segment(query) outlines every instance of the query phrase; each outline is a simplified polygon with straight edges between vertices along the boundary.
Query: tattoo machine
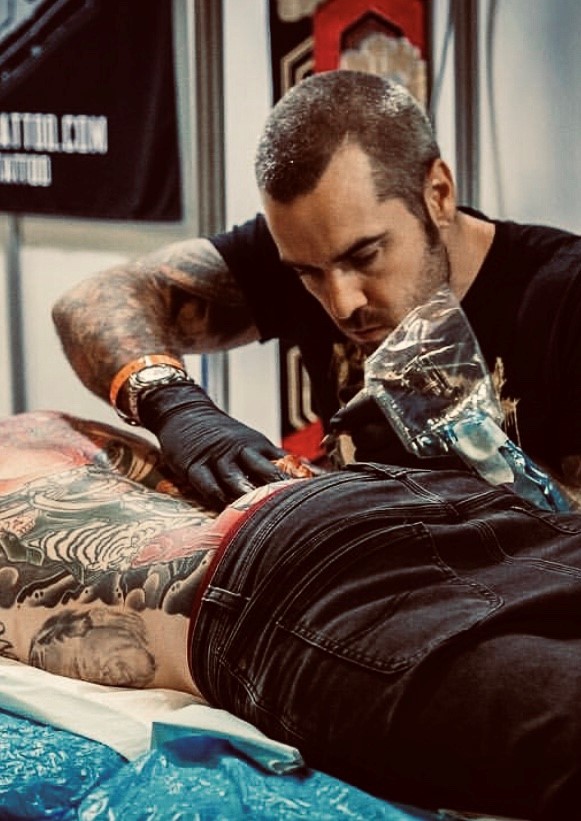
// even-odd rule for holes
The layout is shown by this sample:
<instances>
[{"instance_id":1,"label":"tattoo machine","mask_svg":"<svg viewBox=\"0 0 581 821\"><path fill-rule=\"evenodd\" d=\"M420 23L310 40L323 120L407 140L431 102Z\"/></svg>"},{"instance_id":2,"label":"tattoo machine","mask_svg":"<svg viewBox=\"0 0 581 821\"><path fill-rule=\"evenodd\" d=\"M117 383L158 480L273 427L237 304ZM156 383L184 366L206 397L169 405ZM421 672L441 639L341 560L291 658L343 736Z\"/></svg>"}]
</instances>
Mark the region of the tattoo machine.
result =
<instances>
[{"instance_id":1,"label":"tattoo machine","mask_svg":"<svg viewBox=\"0 0 581 821\"><path fill-rule=\"evenodd\" d=\"M502 430L503 413L491 377L473 331L457 299L447 286L443 286L425 303L412 310L365 363L365 391L375 399L406 448L418 457L429 457L455 452L467 465L491 484L509 484L518 494L545 510L570 510L571 506L550 477L533 462Z\"/></svg>"}]
</instances>

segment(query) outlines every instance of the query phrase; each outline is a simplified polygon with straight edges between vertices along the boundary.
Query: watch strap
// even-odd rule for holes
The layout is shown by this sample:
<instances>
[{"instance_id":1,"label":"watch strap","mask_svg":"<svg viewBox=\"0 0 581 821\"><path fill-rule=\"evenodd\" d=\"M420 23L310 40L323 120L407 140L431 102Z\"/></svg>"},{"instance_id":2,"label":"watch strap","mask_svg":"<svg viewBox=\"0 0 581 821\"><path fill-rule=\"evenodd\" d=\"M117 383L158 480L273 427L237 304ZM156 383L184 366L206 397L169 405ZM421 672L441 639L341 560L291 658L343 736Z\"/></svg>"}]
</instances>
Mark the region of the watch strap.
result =
<instances>
[{"instance_id":1,"label":"watch strap","mask_svg":"<svg viewBox=\"0 0 581 821\"><path fill-rule=\"evenodd\" d=\"M171 356L160 354L150 354L131 361L118 371L111 383L109 398L111 404L120 418L131 425L139 425L138 401L144 392L162 385L191 381L181 361ZM158 365L167 366L168 373L162 377L144 386L139 386L136 381L136 375L149 368ZM120 392L125 388L124 397L128 413L124 411L119 405Z\"/></svg>"}]
</instances>

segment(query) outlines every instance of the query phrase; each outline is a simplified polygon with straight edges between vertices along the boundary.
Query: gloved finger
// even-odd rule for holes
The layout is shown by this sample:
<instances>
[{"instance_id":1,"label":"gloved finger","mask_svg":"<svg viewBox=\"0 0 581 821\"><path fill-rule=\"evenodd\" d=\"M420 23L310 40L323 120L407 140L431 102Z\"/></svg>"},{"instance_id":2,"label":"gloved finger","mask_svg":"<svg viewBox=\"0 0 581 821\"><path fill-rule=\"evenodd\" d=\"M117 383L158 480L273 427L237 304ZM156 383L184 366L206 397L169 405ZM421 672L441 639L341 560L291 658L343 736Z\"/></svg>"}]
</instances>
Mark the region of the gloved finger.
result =
<instances>
[{"instance_id":1,"label":"gloved finger","mask_svg":"<svg viewBox=\"0 0 581 821\"><path fill-rule=\"evenodd\" d=\"M282 458L286 455L286 451L278 448L269 448L267 455L255 449L249 448L245 448L239 455L238 461L242 468L248 475L252 479L261 485L289 478L279 466L273 464L274 460Z\"/></svg>"},{"instance_id":2,"label":"gloved finger","mask_svg":"<svg viewBox=\"0 0 581 821\"><path fill-rule=\"evenodd\" d=\"M205 464L194 463L188 467L185 475L188 482L200 497L202 502L210 508L218 511L223 509L229 501L221 487L212 470Z\"/></svg>"},{"instance_id":3,"label":"gloved finger","mask_svg":"<svg viewBox=\"0 0 581 821\"><path fill-rule=\"evenodd\" d=\"M368 423L372 423L380 425L388 425L387 420L373 396L371 396L365 389L360 392L342 408L334 414L329 423L332 433L349 432L355 428Z\"/></svg>"},{"instance_id":4,"label":"gloved finger","mask_svg":"<svg viewBox=\"0 0 581 821\"><path fill-rule=\"evenodd\" d=\"M255 483L240 465L233 461L231 455L227 455L216 460L214 467L215 473L219 480L225 494L228 498L231 501L256 488L258 484L262 484L262 482Z\"/></svg>"},{"instance_id":5,"label":"gloved finger","mask_svg":"<svg viewBox=\"0 0 581 821\"><path fill-rule=\"evenodd\" d=\"M216 463L217 471L224 486L231 493L238 496L250 489L289 478L281 469L270 460L271 453L268 458L252 448L245 448L237 454L237 462L235 463L225 457Z\"/></svg>"}]
</instances>

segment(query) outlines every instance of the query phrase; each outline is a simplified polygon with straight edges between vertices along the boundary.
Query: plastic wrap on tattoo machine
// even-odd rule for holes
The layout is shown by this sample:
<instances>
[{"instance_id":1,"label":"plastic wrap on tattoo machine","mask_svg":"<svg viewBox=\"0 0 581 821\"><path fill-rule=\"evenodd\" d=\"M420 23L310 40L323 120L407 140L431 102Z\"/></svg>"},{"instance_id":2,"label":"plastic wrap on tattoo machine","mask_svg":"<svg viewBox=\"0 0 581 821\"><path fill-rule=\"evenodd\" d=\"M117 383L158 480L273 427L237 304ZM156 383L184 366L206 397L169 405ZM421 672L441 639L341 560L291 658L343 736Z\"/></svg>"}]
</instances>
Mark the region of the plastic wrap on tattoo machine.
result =
<instances>
[{"instance_id":1,"label":"plastic wrap on tattoo machine","mask_svg":"<svg viewBox=\"0 0 581 821\"><path fill-rule=\"evenodd\" d=\"M410 312L367 361L365 368L365 390L376 400L406 448L419 457L431 457L453 452L491 484L510 483L515 491L541 508L552 510L569 510L570 505L547 474L535 465L518 446L509 439L502 429L502 409L476 338L460 305L448 287L444 285L428 301Z\"/></svg>"}]
</instances>

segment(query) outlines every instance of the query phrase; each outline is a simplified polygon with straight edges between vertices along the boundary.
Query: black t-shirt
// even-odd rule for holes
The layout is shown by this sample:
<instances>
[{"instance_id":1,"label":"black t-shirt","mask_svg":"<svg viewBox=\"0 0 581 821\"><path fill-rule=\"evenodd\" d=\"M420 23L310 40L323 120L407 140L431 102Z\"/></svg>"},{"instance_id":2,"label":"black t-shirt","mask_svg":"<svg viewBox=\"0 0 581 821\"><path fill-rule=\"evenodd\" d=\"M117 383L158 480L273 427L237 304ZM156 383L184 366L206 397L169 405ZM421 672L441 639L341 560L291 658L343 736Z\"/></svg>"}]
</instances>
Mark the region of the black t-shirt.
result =
<instances>
[{"instance_id":1,"label":"black t-shirt","mask_svg":"<svg viewBox=\"0 0 581 821\"><path fill-rule=\"evenodd\" d=\"M303 363L311 380L313 391L313 404L325 427L329 419L340 406L337 394L337 378L333 365L335 354L334 345L347 340L313 296L308 293L292 269L281 262L278 251L268 229L263 215L258 215L255 219L211 239L239 284L249 303L262 341L277 338L299 347Z\"/></svg>"},{"instance_id":2,"label":"black t-shirt","mask_svg":"<svg viewBox=\"0 0 581 821\"><path fill-rule=\"evenodd\" d=\"M495 239L477 277L462 302L462 307L475 333L489 368L493 371L498 362L502 363L505 381L501 395L509 406L516 399L516 412L512 421L508 419L507 433L532 457L558 471L561 456L581 453L581 237L553 228L496 221Z\"/></svg>"},{"instance_id":3,"label":"black t-shirt","mask_svg":"<svg viewBox=\"0 0 581 821\"><path fill-rule=\"evenodd\" d=\"M501 395L507 414L507 433L533 458L557 471L563 455L581 453L581 237L553 228L497 221L493 243L478 275L461 303L491 371L502 377ZM279 337L299 346L310 377L318 411L324 424L339 406L336 360L336 345L347 341L317 301L306 291L292 270L282 263L262 215L257 215L253 220L211 239L248 299L263 340Z\"/></svg>"}]
</instances>

